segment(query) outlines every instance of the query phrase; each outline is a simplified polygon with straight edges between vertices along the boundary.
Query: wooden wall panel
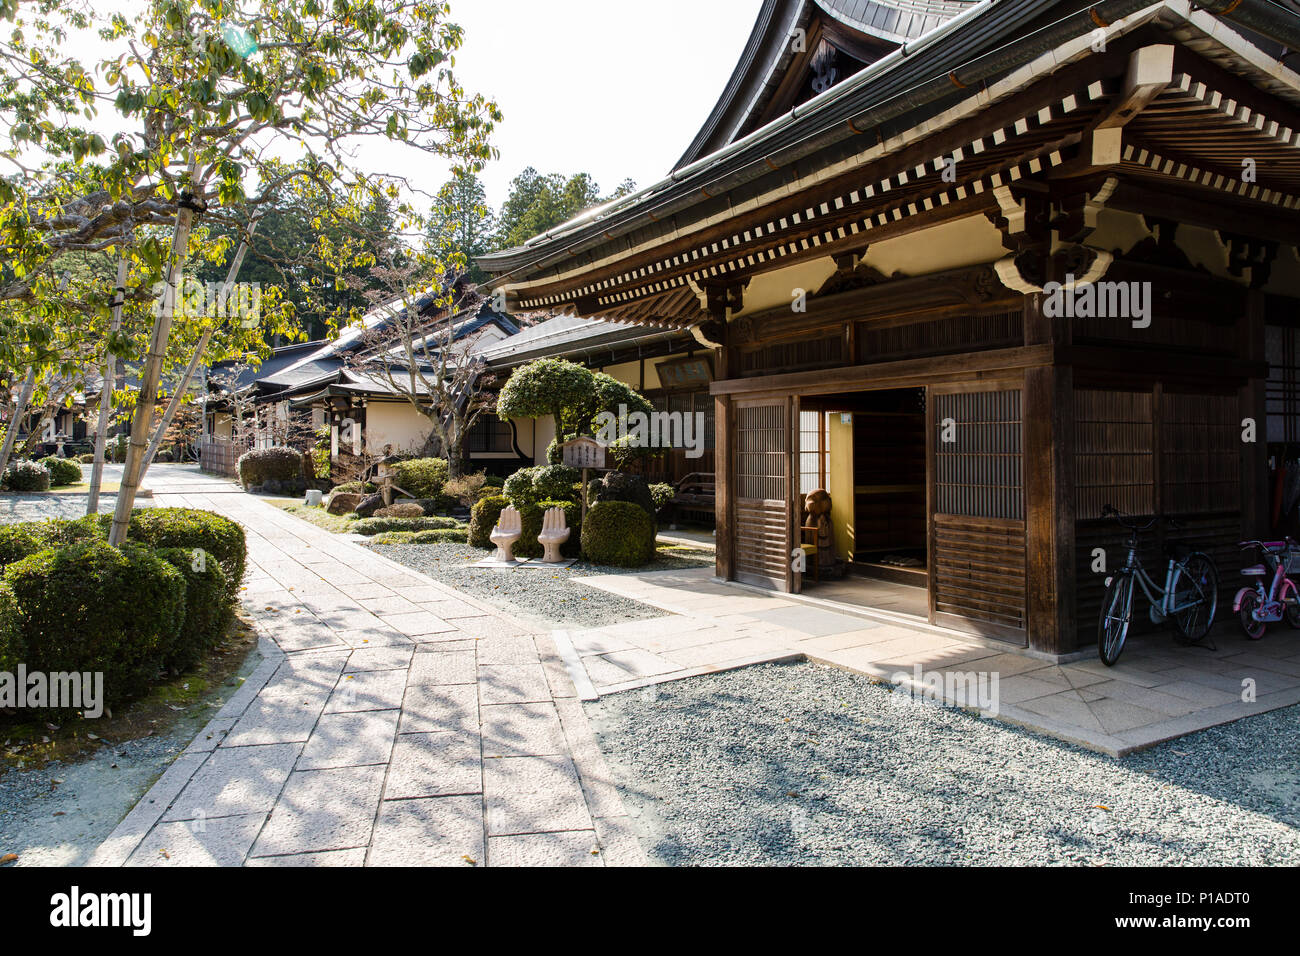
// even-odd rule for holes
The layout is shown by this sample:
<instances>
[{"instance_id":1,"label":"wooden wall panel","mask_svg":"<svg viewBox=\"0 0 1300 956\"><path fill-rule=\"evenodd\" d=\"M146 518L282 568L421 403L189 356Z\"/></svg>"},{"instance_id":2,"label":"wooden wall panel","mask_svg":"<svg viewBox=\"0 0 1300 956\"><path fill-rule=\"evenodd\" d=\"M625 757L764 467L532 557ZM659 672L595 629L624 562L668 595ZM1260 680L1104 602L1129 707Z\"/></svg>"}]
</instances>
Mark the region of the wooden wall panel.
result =
<instances>
[{"instance_id":1,"label":"wooden wall panel","mask_svg":"<svg viewBox=\"0 0 1300 956\"><path fill-rule=\"evenodd\" d=\"M1129 514L1150 514L1154 508L1154 442L1153 397L1151 392L1128 392L1079 389L1075 391L1075 466L1076 512L1080 520L1097 518L1107 503Z\"/></svg>"},{"instance_id":2,"label":"wooden wall panel","mask_svg":"<svg viewBox=\"0 0 1300 956\"><path fill-rule=\"evenodd\" d=\"M1242 559L1237 546L1242 524L1240 402L1239 394L1196 394L1169 391L1158 385L1148 391L1076 390L1076 621L1079 646L1094 641L1106 575L1125 561L1126 532L1114 521L1100 519L1101 508L1108 503L1129 514L1143 516L1159 513L1176 517L1182 528L1158 525L1142 537L1141 561L1154 579L1163 585L1166 560L1161 547L1167 539L1210 553L1218 565L1222 590L1219 615L1225 614L1223 603L1239 583L1234 571ZM1105 553L1105 571L1094 571L1097 548ZM1145 629L1144 614L1137 614L1134 623Z\"/></svg>"},{"instance_id":3,"label":"wooden wall panel","mask_svg":"<svg viewBox=\"0 0 1300 956\"><path fill-rule=\"evenodd\" d=\"M1005 348L1023 344L1023 310L1018 305L1012 308L961 314L949 314L896 323L857 322L855 333L857 362L864 363L930 355L941 355L978 349Z\"/></svg>"},{"instance_id":4,"label":"wooden wall panel","mask_svg":"<svg viewBox=\"0 0 1300 956\"><path fill-rule=\"evenodd\" d=\"M938 513L934 518L934 552L931 563L936 623L998 636L1011 636L1022 641L1025 627L1025 531L1023 521L972 518Z\"/></svg>"},{"instance_id":5,"label":"wooden wall panel","mask_svg":"<svg viewBox=\"0 0 1300 956\"><path fill-rule=\"evenodd\" d=\"M933 510L929 562L933 621L938 624L1024 643L1026 634L1026 568L1024 516L1022 390L1005 387L994 390L930 391L933 468L931 496ZM954 429L945 441L945 421L950 419Z\"/></svg>"}]
</instances>

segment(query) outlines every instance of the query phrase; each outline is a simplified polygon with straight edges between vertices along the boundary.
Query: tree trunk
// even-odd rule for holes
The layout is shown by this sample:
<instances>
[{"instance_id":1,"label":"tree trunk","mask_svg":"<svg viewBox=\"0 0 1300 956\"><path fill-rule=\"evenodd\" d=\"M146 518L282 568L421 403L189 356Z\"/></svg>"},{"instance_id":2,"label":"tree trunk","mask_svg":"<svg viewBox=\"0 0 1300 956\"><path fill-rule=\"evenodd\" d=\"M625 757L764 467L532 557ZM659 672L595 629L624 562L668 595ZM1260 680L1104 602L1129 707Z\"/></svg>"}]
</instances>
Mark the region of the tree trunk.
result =
<instances>
[{"instance_id":1,"label":"tree trunk","mask_svg":"<svg viewBox=\"0 0 1300 956\"><path fill-rule=\"evenodd\" d=\"M142 482L179 407L188 391L190 383L215 330L215 327L205 330L196 346L183 378L171 398L146 452L140 471L139 480ZM244 260L250 238L258 223L255 217L241 242L219 293L221 303L226 302Z\"/></svg>"},{"instance_id":2,"label":"tree trunk","mask_svg":"<svg viewBox=\"0 0 1300 956\"><path fill-rule=\"evenodd\" d=\"M111 416L112 401L116 372L116 356L111 349L107 347L104 380L100 398L100 405L94 443L94 459L92 466L87 514L92 515L98 512L107 438L106 434ZM110 325L110 338L121 329L128 264L124 256L120 255L117 272L117 278Z\"/></svg>"},{"instance_id":3,"label":"tree trunk","mask_svg":"<svg viewBox=\"0 0 1300 956\"><path fill-rule=\"evenodd\" d=\"M18 425L20 418L25 415L28 404L35 386L36 371L34 366L29 369L6 429L3 445L0 449L0 478L6 472L17 435Z\"/></svg>"},{"instance_id":4,"label":"tree trunk","mask_svg":"<svg viewBox=\"0 0 1300 956\"><path fill-rule=\"evenodd\" d=\"M145 455L152 431L152 420L177 297L177 288L188 253L188 244L195 212L186 204L179 208L168 267L168 274L164 298L153 328L149 351L144 365L136 407L132 419L127 456L108 542L119 548L126 538L132 509L140 484ZM191 183L196 164L191 160Z\"/></svg>"}]
</instances>

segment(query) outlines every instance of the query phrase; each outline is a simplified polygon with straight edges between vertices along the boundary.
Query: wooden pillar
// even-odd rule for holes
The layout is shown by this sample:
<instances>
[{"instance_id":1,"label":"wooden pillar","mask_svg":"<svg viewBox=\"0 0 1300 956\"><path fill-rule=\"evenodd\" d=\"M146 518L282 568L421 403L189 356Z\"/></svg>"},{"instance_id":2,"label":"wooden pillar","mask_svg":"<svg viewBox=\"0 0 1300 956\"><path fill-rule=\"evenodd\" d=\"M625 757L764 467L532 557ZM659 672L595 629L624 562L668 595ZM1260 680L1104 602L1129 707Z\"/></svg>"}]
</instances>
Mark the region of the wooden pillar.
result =
<instances>
[{"instance_id":1,"label":"wooden pillar","mask_svg":"<svg viewBox=\"0 0 1300 956\"><path fill-rule=\"evenodd\" d=\"M1239 390L1239 420L1253 419L1255 423L1255 443L1241 442L1241 532L1243 540L1270 536L1272 531L1267 462L1267 433L1266 378L1250 378ZM1247 294L1245 311L1238 325L1238 340L1242 358L1249 361L1266 362L1265 331L1265 296L1259 289L1251 289Z\"/></svg>"},{"instance_id":2,"label":"wooden pillar","mask_svg":"<svg viewBox=\"0 0 1300 956\"><path fill-rule=\"evenodd\" d=\"M715 547L716 575L723 580L734 580L733 530L734 526L733 503L733 459L734 409L729 396L717 394L714 398L715 412ZM728 348L722 347L717 350L715 375L718 380L725 380L730 376Z\"/></svg>"},{"instance_id":3,"label":"wooden pillar","mask_svg":"<svg viewBox=\"0 0 1300 956\"><path fill-rule=\"evenodd\" d=\"M1026 619L1030 649L1058 654L1076 650L1078 625L1075 619L1075 499L1073 465L1073 374L1071 366L1049 365L1025 370L1023 399L1026 578ZM1025 297L1026 341L1061 344L1056 341L1066 329L1042 313L1042 295Z\"/></svg>"}]
</instances>

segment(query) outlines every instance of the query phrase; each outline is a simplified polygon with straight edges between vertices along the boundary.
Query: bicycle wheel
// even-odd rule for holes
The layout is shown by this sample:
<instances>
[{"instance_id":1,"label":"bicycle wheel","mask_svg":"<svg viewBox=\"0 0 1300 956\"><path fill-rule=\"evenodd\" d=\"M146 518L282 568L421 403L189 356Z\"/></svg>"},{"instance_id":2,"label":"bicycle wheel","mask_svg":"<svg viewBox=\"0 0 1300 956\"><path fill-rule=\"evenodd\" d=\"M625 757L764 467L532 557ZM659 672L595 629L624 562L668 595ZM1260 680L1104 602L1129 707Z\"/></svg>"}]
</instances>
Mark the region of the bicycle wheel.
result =
<instances>
[{"instance_id":1,"label":"bicycle wheel","mask_svg":"<svg viewBox=\"0 0 1300 956\"><path fill-rule=\"evenodd\" d=\"M1242 598L1238 613L1240 623L1245 634L1250 640L1258 640L1262 638L1266 629L1266 624L1252 616L1259 603L1258 595L1254 592L1247 592Z\"/></svg>"},{"instance_id":2,"label":"bicycle wheel","mask_svg":"<svg viewBox=\"0 0 1300 956\"><path fill-rule=\"evenodd\" d=\"M1113 666L1119 658L1130 626L1134 582L1132 574L1119 574L1111 580L1103 599L1098 630L1098 650L1101 661L1107 666Z\"/></svg>"},{"instance_id":3,"label":"bicycle wheel","mask_svg":"<svg viewBox=\"0 0 1300 956\"><path fill-rule=\"evenodd\" d=\"M1187 606L1173 614L1173 619L1176 637L1187 643L1195 643L1205 637L1213 623L1218 601L1219 579L1217 569L1212 560L1202 552L1193 552L1184 562L1177 576L1173 603L1175 607Z\"/></svg>"},{"instance_id":4,"label":"bicycle wheel","mask_svg":"<svg viewBox=\"0 0 1300 956\"><path fill-rule=\"evenodd\" d=\"M1283 594L1283 600L1285 605L1284 620L1292 629L1300 629L1300 595L1293 585L1288 587L1284 585Z\"/></svg>"}]
</instances>

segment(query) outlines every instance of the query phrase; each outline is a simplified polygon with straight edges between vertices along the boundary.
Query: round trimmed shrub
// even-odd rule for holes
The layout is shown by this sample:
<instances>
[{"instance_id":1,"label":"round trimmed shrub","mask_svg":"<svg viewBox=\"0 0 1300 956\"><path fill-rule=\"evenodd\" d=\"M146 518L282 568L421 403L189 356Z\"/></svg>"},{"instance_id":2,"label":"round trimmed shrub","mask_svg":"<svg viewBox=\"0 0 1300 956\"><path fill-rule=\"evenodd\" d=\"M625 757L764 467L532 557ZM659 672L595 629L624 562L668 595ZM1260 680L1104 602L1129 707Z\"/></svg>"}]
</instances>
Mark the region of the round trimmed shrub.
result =
<instances>
[{"instance_id":1,"label":"round trimmed shrub","mask_svg":"<svg viewBox=\"0 0 1300 956\"><path fill-rule=\"evenodd\" d=\"M17 603L21 658L31 670L104 673L104 698L109 705L141 694L159 674L162 651L173 643L185 617L185 579L179 571L149 548L129 546L118 550L101 541L85 541L62 548L46 549L7 567L3 576Z\"/></svg>"},{"instance_id":2,"label":"round trimmed shrub","mask_svg":"<svg viewBox=\"0 0 1300 956\"><path fill-rule=\"evenodd\" d=\"M591 507L581 530L582 551L591 563L621 567L638 567L648 563L654 558L656 529L653 518L639 504L625 501L602 501Z\"/></svg>"},{"instance_id":3,"label":"round trimmed shrub","mask_svg":"<svg viewBox=\"0 0 1300 956\"><path fill-rule=\"evenodd\" d=\"M227 578L219 561L202 549L162 548L155 553L179 571L185 579L185 607L183 624L170 646L163 649L161 657L163 665L175 671L185 671L197 663L221 640L232 611Z\"/></svg>"},{"instance_id":4,"label":"round trimmed shrub","mask_svg":"<svg viewBox=\"0 0 1300 956\"><path fill-rule=\"evenodd\" d=\"M241 484L246 487L264 484L269 481L292 482L302 479L302 454L294 448L279 446L265 449L254 449L241 456L238 461L238 470Z\"/></svg>"},{"instance_id":5,"label":"round trimmed shrub","mask_svg":"<svg viewBox=\"0 0 1300 956\"><path fill-rule=\"evenodd\" d=\"M469 526L468 543L473 547L485 549L494 547L489 536L499 520L501 511L510 505L510 501L499 494L482 498L475 503L471 511L471 518Z\"/></svg>"},{"instance_id":6,"label":"round trimmed shrub","mask_svg":"<svg viewBox=\"0 0 1300 956\"><path fill-rule=\"evenodd\" d=\"M578 469L559 465L548 465L537 469L533 477L533 489L539 499L558 501L573 501L580 492L574 487L581 481L581 473Z\"/></svg>"},{"instance_id":7,"label":"round trimmed shrub","mask_svg":"<svg viewBox=\"0 0 1300 956\"><path fill-rule=\"evenodd\" d=\"M9 491L21 493L43 492L48 491L51 485L51 476L49 470L39 462L31 461L19 461L11 464L4 474L2 483Z\"/></svg>"},{"instance_id":8,"label":"round trimmed shrub","mask_svg":"<svg viewBox=\"0 0 1300 956\"><path fill-rule=\"evenodd\" d=\"M81 464L93 464L95 457L93 453L84 453L78 456L78 459Z\"/></svg>"},{"instance_id":9,"label":"round trimmed shrub","mask_svg":"<svg viewBox=\"0 0 1300 956\"><path fill-rule=\"evenodd\" d=\"M237 594L245 572L247 553L245 534L239 524L223 516L203 510L179 508L150 508L133 511L127 538L159 548L201 549L216 558L225 574L228 595L233 599Z\"/></svg>"},{"instance_id":10,"label":"round trimmed shrub","mask_svg":"<svg viewBox=\"0 0 1300 956\"><path fill-rule=\"evenodd\" d=\"M83 474L80 464L74 459L55 456L49 456L39 461L50 472L50 484L54 487L59 487L77 484L83 481Z\"/></svg>"},{"instance_id":11,"label":"round trimmed shrub","mask_svg":"<svg viewBox=\"0 0 1300 956\"><path fill-rule=\"evenodd\" d=\"M540 469L536 467L528 467L520 469L505 479L501 494L514 506L521 511L533 505L540 499L534 482L536 474Z\"/></svg>"},{"instance_id":12,"label":"round trimmed shrub","mask_svg":"<svg viewBox=\"0 0 1300 956\"><path fill-rule=\"evenodd\" d=\"M441 497L448 476L449 468L447 460L442 458L418 458L398 462L393 465L395 473L395 483L412 497L419 499L431 499Z\"/></svg>"}]
</instances>

